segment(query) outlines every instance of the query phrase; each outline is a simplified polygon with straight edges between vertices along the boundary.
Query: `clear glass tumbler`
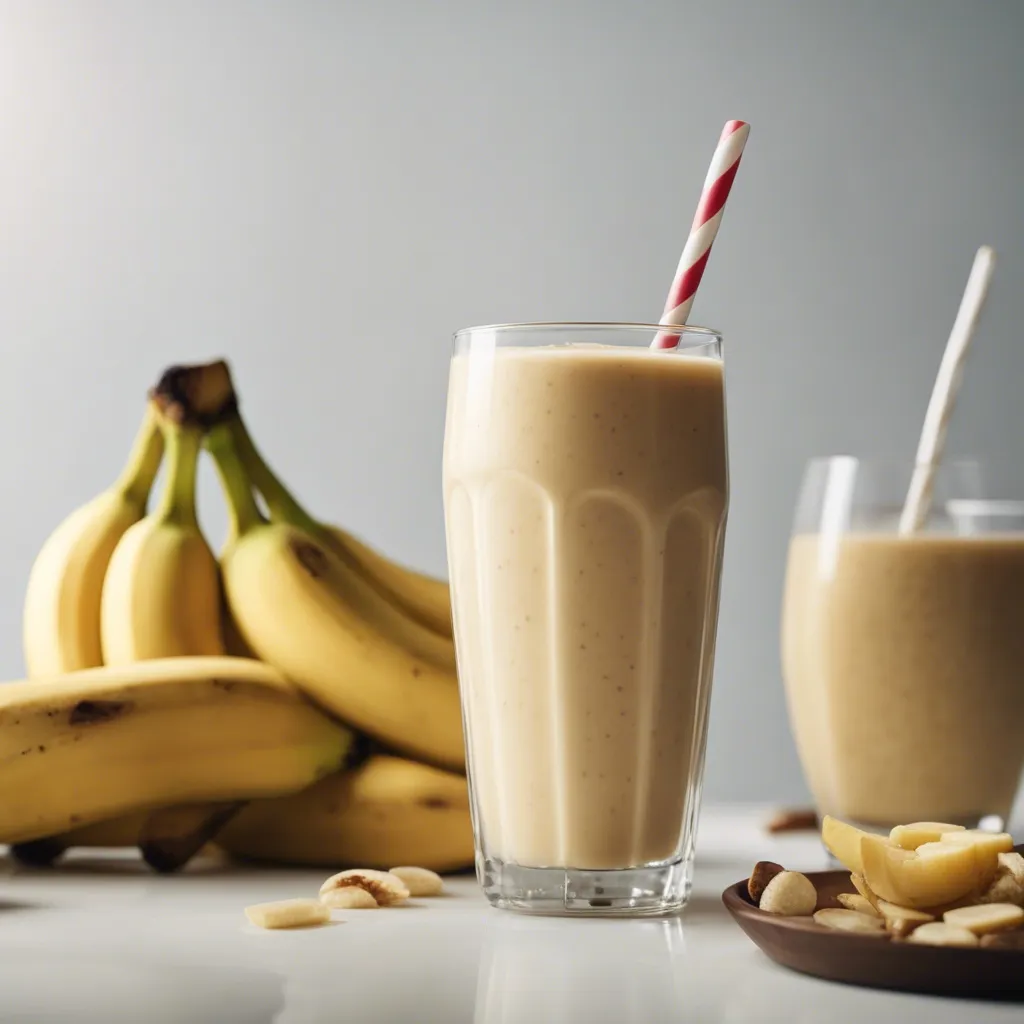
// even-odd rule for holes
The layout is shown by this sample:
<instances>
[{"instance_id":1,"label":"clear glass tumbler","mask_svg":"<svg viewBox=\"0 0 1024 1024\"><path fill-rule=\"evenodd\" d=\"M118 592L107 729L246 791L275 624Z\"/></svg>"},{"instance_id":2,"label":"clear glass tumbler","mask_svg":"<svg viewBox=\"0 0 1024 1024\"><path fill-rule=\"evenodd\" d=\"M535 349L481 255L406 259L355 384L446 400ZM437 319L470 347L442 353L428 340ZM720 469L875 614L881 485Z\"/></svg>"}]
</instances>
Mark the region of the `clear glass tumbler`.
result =
<instances>
[{"instance_id":1,"label":"clear glass tumbler","mask_svg":"<svg viewBox=\"0 0 1024 1024\"><path fill-rule=\"evenodd\" d=\"M888 831L893 825L923 820L1001 828L1012 806L1024 763L1024 507L996 489L991 472L978 462L954 462L939 470L930 514L919 533L901 535L897 525L913 467L905 464L836 457L813 460L806 470L789 552L783 612L782 657L790 718L804 771L819 810L875 831Z\"/></svg>"},{"instance_id":2,"label":"clear glass tumbler","mask_svg":"<svg viewBox=\"0 0 1024 1024\"><path fill-rule=\"evenodd\" d=\"M703 764L728 495L728 478L721 338L706 328L685 328L673 350L650 350L657 324L516 324L466 329L456 334L451 365L444 456L444 491L449 563L479 878L488 900L499 907L552 913L647 914L675 911L688 899Z\"/></svg>"}]
</instances>

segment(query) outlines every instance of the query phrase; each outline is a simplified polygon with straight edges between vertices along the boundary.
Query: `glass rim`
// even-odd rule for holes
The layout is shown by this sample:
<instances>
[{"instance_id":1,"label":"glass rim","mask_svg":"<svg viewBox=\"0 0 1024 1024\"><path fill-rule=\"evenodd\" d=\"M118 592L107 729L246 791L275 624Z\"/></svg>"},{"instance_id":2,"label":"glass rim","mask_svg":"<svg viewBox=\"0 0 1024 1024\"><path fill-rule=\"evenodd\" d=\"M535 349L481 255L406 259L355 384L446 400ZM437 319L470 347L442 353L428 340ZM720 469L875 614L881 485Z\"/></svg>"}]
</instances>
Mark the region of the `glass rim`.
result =
<instances>
[{"instance_id":1,"label":"glass rim","mask_svg":"<svg viewBox=\"0 0 1024 1024\"><path fill-rule=\"evenodd\" d=\"M462 328L453 333L453 339L483 331L504 331L509 332L545 329L550 330L590 329L595 330L633 330L677 334L681 337L693 337L695 343L702 344L722 343L724 339L721 332L713 328L693 325L683 325L622 321L538 321L534 322L513 322L481 325Z\"/></svg>"}]
</instances>

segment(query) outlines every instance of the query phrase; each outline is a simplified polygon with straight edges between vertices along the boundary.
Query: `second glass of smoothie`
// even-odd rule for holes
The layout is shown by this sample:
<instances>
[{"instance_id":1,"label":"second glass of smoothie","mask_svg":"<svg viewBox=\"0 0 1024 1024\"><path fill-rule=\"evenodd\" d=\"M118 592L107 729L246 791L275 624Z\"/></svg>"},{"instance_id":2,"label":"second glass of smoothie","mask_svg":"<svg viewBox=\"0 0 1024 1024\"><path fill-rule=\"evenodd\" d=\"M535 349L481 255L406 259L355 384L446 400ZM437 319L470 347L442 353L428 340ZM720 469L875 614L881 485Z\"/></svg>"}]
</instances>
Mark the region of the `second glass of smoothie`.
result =
<instances>
[{"instance_id":1,"label":"second glass of smoothie","mask_svg":"<svg viewBox=\"0 0 1024 1024\"><path fill-rule=\"evenodd\" d=\"M880 832L900 823L929 820L975 827L986 818L1007 818L1024 766L1024 518L1019 502L1000 501L983 466L956 462L940 469L930 515L920 532L900 534L898 524L912 466L838 457L814 460L807 469L789 553L783 613L782 658L790 717L806 778L820 811Z\"/></svg>"},{"instance_id":2,"label":"second glass of smoothie","mask_svg":"<svg viewBox=\"0 0 1024 1024\"><path fill-rule=\"evenodd\" d=\"M468 329L457 334L450 378L444 457L444 497L455 628L481 886L492 903L507 908L563 913L662 913L681 908L689 894L715 641L728 486L723 373L720 336L701 328L684 328L677 349L650 349L657 325L527 324Z\"/></svg>"}]
</instances>

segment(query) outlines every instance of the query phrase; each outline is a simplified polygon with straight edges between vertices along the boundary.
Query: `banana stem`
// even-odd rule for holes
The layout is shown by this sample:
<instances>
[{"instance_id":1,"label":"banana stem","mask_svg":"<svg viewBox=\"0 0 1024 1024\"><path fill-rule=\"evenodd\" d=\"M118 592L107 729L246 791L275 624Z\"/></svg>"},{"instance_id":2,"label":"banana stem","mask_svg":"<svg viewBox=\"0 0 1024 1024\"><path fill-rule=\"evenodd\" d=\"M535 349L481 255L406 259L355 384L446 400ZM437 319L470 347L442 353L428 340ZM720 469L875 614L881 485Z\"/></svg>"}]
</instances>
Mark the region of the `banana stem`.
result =
<instances>
[{"instance_id":1,"label":"banana stem","mask_svg":"<svg viewBox=\"0 0 1024 1024\"><path fill-rule=\"evenodd\" d=\"M251 480L240 456L234 434L226 424L214 428L206 434L205 443L213 458L227 499L231 531L235 537L239 537L254 527L263 524L264 520L254 497Z\"/></svg>"},{"instance_id":2,"label":"banana stem","mask_svg":"<svg viewBox=\"0 0 1024 1024\"><path fill-rule=\"evenodd\" d=\"M157 410L153 404L149 402L143 422L139 429L125 466L113 485L113 489L140 506L145 506L157 474L164 452L164 439Z\"/></svg>"},{"instance_id":3,"label":"banana stem","mask_svg":"<svg viewBox=\"0 0 1024 1024\"><path fill-rule=\"evenodd\" d=\"M195 503L197 466L202 444L202 434L199 429L166 421L162 423L169 462L168 476L156 514L163 520L177 523L181 526L198 528Z\"/></svg>"},{"instance_id":4,"label":"banana stem","mask_svg":"<svg viewBox=\"0 0 1024 1024\"><path fill-rule=\"evenodd\" d=\"M231 433L235 449L251 482L263 496L271 515L271 519L286 522L319 537L323 532L321 525L303 508L272 470L258 451L240 415L235 414L226 424Z\"/></svg>"}]
</instances>

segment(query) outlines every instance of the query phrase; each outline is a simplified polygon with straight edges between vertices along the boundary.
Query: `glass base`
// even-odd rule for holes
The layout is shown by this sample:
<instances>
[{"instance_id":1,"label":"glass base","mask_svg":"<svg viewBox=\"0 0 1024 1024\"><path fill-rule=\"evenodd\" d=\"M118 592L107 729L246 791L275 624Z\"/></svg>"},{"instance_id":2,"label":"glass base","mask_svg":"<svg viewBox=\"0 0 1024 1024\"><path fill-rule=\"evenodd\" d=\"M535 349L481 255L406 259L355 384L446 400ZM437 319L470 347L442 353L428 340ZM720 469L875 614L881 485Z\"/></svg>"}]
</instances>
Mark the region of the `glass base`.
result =
<instances>
[{"instance_id":1,"label":"glass base","mask_svg":"<svg viewBox=\"0 0 1024 1024\"><path fill-rule=\"evenodd\" d=\"M692 887L692 858L631 868L608 870L545 868L533 868L504 862L496 858L479 858L478 876L486 898L497 908L529 913L566 916L651 916L678 913L688 902Z\"/></svg>"}]
</instances>

